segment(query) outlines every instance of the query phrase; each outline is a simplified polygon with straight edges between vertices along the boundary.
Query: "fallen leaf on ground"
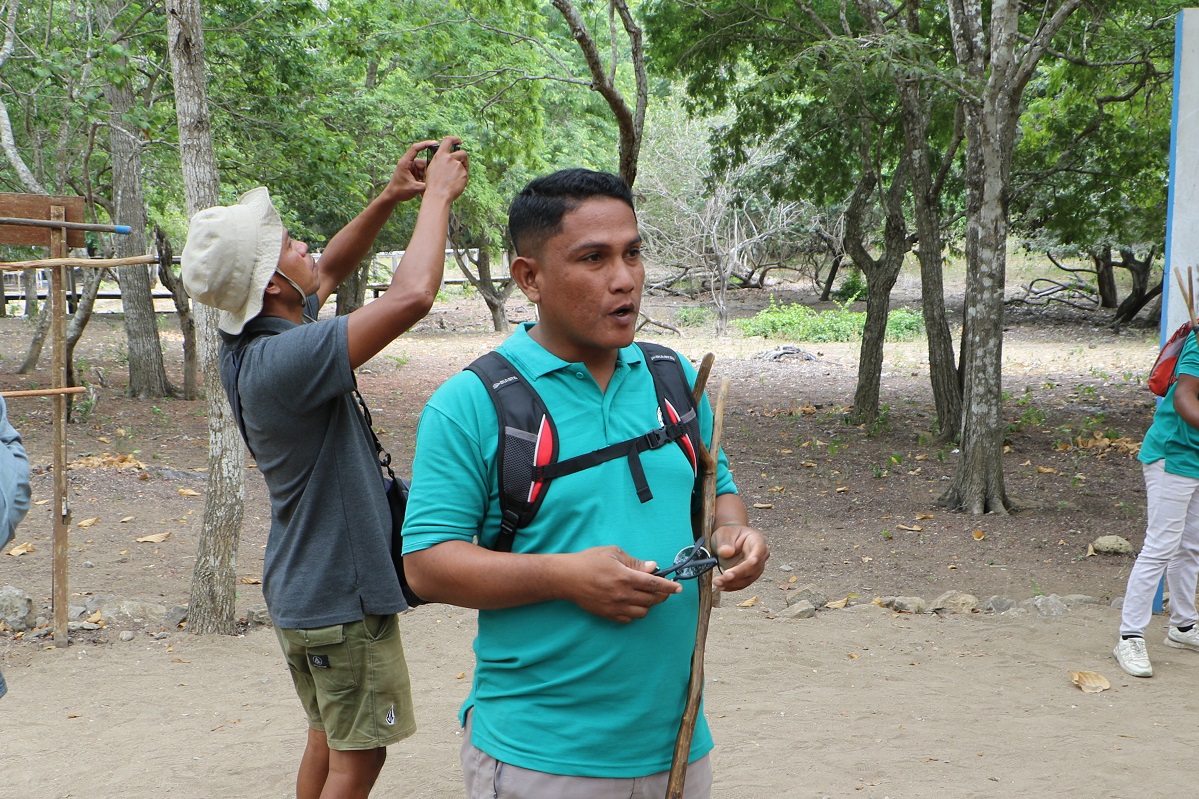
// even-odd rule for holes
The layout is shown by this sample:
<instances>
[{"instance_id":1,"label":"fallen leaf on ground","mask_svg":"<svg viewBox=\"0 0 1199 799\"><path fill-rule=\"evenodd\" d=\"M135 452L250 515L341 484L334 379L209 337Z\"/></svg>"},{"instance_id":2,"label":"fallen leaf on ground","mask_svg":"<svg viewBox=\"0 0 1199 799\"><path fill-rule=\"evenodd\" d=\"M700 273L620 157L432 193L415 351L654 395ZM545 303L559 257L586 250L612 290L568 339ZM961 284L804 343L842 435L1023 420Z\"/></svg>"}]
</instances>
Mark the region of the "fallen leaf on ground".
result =
<instances>
[{"instance_id":1,"label":"fallen leaf on ground","mask_svg":"<svg viewBox=\"0 0 1199 799\"><path fill-rule=\"evenodd\" d=\"M29 542L25 542L14 547L7 552L8 555L15 557L23 555L27 553L36 551L35 547Z\"/></svg>"},{"instance_id":2,"label":"fallen leaf on ground","mask_svg":"<svg viewBox=\"0 0 1199 799\"><path fill-rule=\"evenodd\" d=\"M1035 471L1040 474L1055 474L1059 471L1051 467L1037 466Z\"/></svg>"},{"instance_id":3,"label":"fallen leaf on ground","mask_svg":"<svg viewBox=\"0 0 1199 799\"><path fill-rule=\"evenodd\" d=\"M972 531L972 537L976 540L982 541L985 537L985 532L979 529L975 529L977 530Z\"/></svg>"},{"instance_id":4,"label":"fallen leaf on ground","mask_svg":"<svg viewBox=\"0 0 1199 799\"><path fill-rule=\"evenodd\" d=\"M754 503L753 506L756 509L772 509L774 504L770 503Z\"/></svg>"},{"instance_id":5,"label":"fallen leaf on ground","mask_svg":"<svg viewBox=\"0 0 1199 799\"><path fill-rule=\"evenodd\" d=\"M78 528L87 528L93 525L99 521L99 517L92 517L90 518L84 519L78 522L77 525Z\"/></svg>"},{"instance_id":6,"label":"fallen leaf on ground","mask_svg":"<svg viewBox=\"0 0 1199 799\"><path fill-rule=\"evenodd\" d=\"M164 532L162 533L157 533L144 536L134 539L140 543L161 543L171 537L171 532Z\"/></svg>"},{"instance_id":7,"label":"fallen leaf on ground","mask_svg":"<svg viewBox=\"0 0 1199 799\"><path fill-rule=\"evenodd\" d=\"M102 616L100 612L96 611L90 616L89 616L87 621L90 623L97 624L102 621Z\"/></svg>"},{"instance_id":8,"label":"fallen leaf on ground","mask_svg":"<svg viewBox=\"0 0 1199 799\"><path fill-rule=\"evenodd\" d=\"M261 579L253 577L241 577L239 581L243 584L252 585L257 585L261 584Z\"/></svg>"},{"instance_id":9,"label":"fallen leaf on ground","mask_svg":"<svg viewBox=\"0 0 1199 799\"><path fill-rule=\"evenodd\" d=\"M861 657L859 653L847 653L847 657L851 659L857 659Z\"/></svg>"},{"instance_id":10,"label":"fallen leaf on ground","mask_svg":"<svg viewBox=\"0 0 1199 799\"><path fill-rule=\"evenodd\" d=\"M845 493L849 491L849 487L845 486L840 486L835 489L836 493Z\"/></svg>"},{"instance_id":11,"label":"fallen leaf on ground","mask_svg":"<svg viewBox=\"0 0 1199 799\"><path fill-rule=\"evenodd\" d=\"M201 496L200 492L196 491L192 489L184 488L178 489L178 495L188 497L195 496Z\"/></svg>"},{"instance_id":12,"label":"fallen leaf on ground","mask_svg":"<svg viewBox=\"0 0 1199 799\"><path fill-rule=\"evenodd\" d=\"M126 523L135 519L135 516L130 515L123 518L119 520L119 523Z\"/></svg>"},{"instance_id":13,"label":"fallen leaf on ground","mask_svg":"<svg viewBox=\"0 0 1199 799\"><path fill-rule=\"evenodd\" d=\"M934 518L934 514L924 513L919 513L915 515L917 520L925 520Z\"/></svg>"},{"instance_id":14,"label":"fallen leaf on ground","mask_svg":"<svg viewBox=\"0 0 1199 799\"><path fill-rule=\"evenodd\" d=\"M48 499L41 499L43 500L38 500L33 503L35 505L43 505L48 503L51 501Z\"/></svg>"},{"instance_id":15,"label":"fallen leaf on ground","mask_svg":"<svg viewBox=\"0 0 1199 799\"><path fill-rule=\"evenodd\" d=\"M753 607L759 600L759 596L754 596L740 603L738 603L737 607Z\"/></svg>"},{"instance_id":16,"label":"fallen leaf on ground","mask_svg":"<svg viewBox=\"0 0 1199 799\"><path fill-rule=\"evenodd\" d=\"M1110 682L1101 674L1091 671L1070 671L1069 676L1073 683L1083 691L1089 693L1098 693L1111 688Z\"/></svg>"},{"instance_id":17,"label":"fallen leaf on ground","mask_svg":"<svg viewBox=\"0 0 1199 799\"><path fill-rule=\"evenodd\" d=\"M1086 555L1087 557L1091 557L1096 555L1094 548L1092 543L1088 543L1088 547Z\"/></svg>"},{"instance_id":18,"label":"fallen leaf on ground","mask_svg":"<svg viewBox=\"0 0 1199 799\"><path fill-rule=\"evenodd\" d=\"M837 600L832 600L826 603L824 607L834 609L841 608L845 608L848 603L848 598L844 598Z\"/></svg>"},{"instance_id":19,"label":"fallen leaf on ground","mask_svg":"<svg viewBox=\"0 0 1199 799\"><path fill-rule=\"evenodd\" d=\"M919 532L923 530L922 526L917 524L913 525L897 524L897 528L902 530Z\"/></svg>"}]
</instances>

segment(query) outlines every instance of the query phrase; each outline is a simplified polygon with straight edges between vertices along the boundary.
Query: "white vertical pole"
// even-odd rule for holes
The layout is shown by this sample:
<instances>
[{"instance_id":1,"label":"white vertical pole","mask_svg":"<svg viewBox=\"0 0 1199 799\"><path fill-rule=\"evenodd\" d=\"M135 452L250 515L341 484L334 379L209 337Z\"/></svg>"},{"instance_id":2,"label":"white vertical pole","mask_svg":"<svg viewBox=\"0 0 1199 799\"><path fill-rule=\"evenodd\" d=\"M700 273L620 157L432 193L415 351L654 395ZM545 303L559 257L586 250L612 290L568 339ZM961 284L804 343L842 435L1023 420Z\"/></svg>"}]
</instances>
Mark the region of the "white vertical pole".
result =
<instances>
[{"instance_id":1,"label":"white vertical pole","mask_svg":"<svg viewBox=\"0 0 1199 799\"><path fill-rule=\"evenodd\" d=\"M1175 289L1173 270L1180 269L1185 276L1187 267L1199 265L1199 158L1195 158L1199 151L1199 9L1183 9L1177 16L1168 193L1167 222L1159 337L1162 345L1188 317L1185 301ZM1163 611L1164 577L1158 587L1153 607L1155 614Z\"/></svg>"},{"instance_id":2,"label":"white vertical pole","mask_svg":"<svg viewBox=\"0 0 1199 799\"><path fill-rule=\"evenodd\" d=\"M1176 290L1172 271L1179 269L1185 274L1187 267L1199 267L1199 8L1181 10L1177 17L1170 155L1166 241L1160 334L1162 344L1188 318L1184 300Z\"/></svg>"}]
</instances>

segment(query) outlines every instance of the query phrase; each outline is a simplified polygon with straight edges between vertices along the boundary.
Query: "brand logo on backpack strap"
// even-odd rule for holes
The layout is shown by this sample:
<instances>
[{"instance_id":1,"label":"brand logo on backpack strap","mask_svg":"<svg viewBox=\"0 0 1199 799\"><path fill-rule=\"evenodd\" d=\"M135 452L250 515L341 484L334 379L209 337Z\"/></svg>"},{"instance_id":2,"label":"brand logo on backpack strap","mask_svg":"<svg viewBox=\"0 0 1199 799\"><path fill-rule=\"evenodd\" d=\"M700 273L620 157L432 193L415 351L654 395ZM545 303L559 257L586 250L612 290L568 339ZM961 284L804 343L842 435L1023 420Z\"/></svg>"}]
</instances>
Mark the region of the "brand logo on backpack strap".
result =
<instances>
[{"instance_id":1,"label":"brand logo on backpack strap","mask_svg":"<svg viewBox=\"0 0 1199 799\"><path fill-rule=\"evenodd\" d=\"M519 377L515 376L511 376L509 377L494 383L493 382L491 386L492 390L497 390L508 384L519 380Z\"/></svg>"}]
</instances>

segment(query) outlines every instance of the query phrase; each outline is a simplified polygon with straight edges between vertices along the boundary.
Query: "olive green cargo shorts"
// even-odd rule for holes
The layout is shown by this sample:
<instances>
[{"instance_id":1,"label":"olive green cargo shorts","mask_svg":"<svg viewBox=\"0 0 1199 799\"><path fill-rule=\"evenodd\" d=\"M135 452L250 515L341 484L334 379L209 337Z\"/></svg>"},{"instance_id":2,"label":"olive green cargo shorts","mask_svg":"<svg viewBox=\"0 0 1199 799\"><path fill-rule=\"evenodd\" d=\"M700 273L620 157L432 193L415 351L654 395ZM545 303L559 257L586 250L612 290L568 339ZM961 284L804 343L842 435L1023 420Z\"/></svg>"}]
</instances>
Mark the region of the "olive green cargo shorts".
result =
<instances>
[{"instance_id":1,"label":"olive green cargo shorts","mask_svg":"<svg viewBox=\"0 0 1199 799\"><path fill-rule=\"evenodd\" d=\"M416 730L409 678L396 613L385 616L367 616L360 621L312 629L275 629L278 639L311 728L325 732L329 747L339 751L371 749L386 746L410 736Z\"/></svg>"}]
</instances>

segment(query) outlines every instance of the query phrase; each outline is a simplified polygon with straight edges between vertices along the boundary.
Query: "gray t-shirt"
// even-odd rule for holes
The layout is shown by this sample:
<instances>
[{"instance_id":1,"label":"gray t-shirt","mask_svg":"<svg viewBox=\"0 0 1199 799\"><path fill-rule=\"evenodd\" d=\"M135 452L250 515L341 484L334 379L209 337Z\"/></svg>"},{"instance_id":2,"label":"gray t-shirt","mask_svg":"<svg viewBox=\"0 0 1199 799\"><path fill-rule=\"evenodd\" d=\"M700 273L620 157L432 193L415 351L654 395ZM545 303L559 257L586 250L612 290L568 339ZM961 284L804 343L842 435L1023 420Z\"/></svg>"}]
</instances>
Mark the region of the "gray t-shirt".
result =
<instances>
[{"instance_id":1,"label":"gray t-shirt","mask_svg":"<svg viewBox=\"0 0 1199 799\"><path fill-rule=\"evenodd\" d=\"M346 316L300 325L279 318L261 317L251 321L239 338L222 334L222 381L231 381L232 352L245 343L238 387L248 442L270 493L271 525L265 553L263 593L275 626L288 629L309 629L360 620L363 616L396 613L406 608L390 556L391 517L369 431L352 393L355 384L348 353Z\"/></svg>"}]
</instances>

